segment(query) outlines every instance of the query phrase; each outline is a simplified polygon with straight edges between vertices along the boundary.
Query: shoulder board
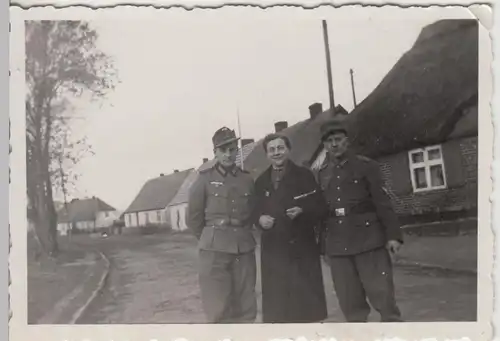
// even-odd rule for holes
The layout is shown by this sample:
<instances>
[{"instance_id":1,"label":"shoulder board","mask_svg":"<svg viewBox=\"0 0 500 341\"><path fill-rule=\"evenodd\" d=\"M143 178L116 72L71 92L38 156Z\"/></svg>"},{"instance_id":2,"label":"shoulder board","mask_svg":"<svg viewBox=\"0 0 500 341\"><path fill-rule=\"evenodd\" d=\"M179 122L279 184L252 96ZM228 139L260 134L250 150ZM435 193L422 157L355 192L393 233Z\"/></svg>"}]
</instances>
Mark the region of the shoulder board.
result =
<instances>
[{"instance_id":1,"label":"shoulder board","mask_svg":"<svg viewBox=\"0 0 500 341\"><path fill-rule=\"evenodd\" d=\"M200 174L204 174L210 172L212 169L212 167L210 167L199 171Z\"/></svg>"},{"instance_id":2,"label":"shoulder board","mask_svg":"<svg viewBox=\"0 0 500 341\"><path fill-rule=\"evenodd\" d=\"M361 155L356 155L358 159L359 160L365 162L373 162L374 160L365 156Z\"/></svg>"}]
</instances>

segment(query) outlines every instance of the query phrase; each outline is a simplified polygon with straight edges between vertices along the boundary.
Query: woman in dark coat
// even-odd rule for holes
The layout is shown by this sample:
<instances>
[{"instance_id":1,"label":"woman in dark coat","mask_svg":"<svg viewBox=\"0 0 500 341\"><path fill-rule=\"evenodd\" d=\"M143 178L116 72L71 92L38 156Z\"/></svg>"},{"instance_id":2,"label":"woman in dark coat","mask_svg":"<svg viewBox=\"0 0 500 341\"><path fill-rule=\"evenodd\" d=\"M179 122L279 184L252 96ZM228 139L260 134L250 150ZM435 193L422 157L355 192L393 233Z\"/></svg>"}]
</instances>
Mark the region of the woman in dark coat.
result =
<instances>
[{"instance_id":1,"label":"woman in dark coat","mask_svg":"<svg viewBox=\"0 0 500 341\"><path fill-rule=\"evenodd\" d=\"M301 323L321 321L327 317L327 312L319 248L314 228L327 211L326 203L311 171L297 165L288 159L291 146L287 137L277 134L270 134L264 140L264 149L272 165L256 180L255 189L257 202L255 216L256 225L262 230L261 239L261 258L263 323Z\"/></svg>"}]
</instances>

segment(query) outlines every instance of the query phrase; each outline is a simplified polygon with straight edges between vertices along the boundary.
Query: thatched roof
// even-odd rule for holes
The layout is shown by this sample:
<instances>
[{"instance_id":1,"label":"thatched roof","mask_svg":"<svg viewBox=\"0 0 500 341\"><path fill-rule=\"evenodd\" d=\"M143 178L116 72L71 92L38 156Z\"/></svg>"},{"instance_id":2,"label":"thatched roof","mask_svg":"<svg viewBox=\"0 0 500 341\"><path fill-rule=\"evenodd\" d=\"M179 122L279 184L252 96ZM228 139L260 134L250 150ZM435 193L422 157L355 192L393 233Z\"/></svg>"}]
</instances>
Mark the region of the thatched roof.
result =
<instances>
[{"instance_id":1,"label":"thatched roof","mask_svg":"<svg viewBox=\"0 0 500 341\"><path fill-rule=\"evenodd\" d=\"M477 116L462 117L463 108L477 103L478 85L478 25L476 20L441 20L424 28L412 48L404 54L373 92L347 116L350 138L358 152L373 157L442 142L449 138L456 125L465 125L453 137L461 137L465 135L477 134Z\"/></svg>"},{"instance_id":2,"label":"thatched roof","mask_svg":"<svg viewBox=\"0 0 500 341\"><path fill-rule=\"evenodd\" d=\"M82 199L75 199L68 203L66 207L63 206L58 213L58 222L61 223L71 222L88 221L94 221L98 212L113 211L117 210L99 198L93 197L94 198Z\"/></svg>"},{"instance_id":3,"label":"thatched roof","mask_svg":"<svg viewBox=\"0 0 500 341\"><path fill-rule=\"evenodd\" d=\"M180 171L158 177L147 181L129 207L123 212L126 213L164 209L174 197L186 178L194 169L187 169L189 170Z\"/></svg>"}]
</instances>

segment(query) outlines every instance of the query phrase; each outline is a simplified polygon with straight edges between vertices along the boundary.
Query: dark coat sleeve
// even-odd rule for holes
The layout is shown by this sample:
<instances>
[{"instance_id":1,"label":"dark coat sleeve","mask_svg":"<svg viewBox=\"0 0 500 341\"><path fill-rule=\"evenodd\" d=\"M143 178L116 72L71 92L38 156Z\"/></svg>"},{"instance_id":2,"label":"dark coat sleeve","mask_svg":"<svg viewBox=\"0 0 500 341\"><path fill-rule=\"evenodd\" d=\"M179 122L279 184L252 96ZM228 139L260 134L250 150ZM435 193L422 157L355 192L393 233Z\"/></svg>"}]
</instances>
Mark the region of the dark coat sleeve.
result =
<instances>
[{"instance_id":1,"label":"dark coat sleeve","mask_svg":"<svg viewBox=\"0 0 500 341\"><path fill-rule=\"evenodd\" d=\"M200 173L200 175L193 184L190 189L189 195L188 208L187 221L187 225L196 237L199 239L202 233L205 223L205 206L206 202L205 183L204 177Z\"/></svg>"},{"instance_id":2,"label":"dark coat sleeve","mask_svg":"<svg viewBox=\"0 0 500 341\"><path fill-rule=\"evenodd\" d=\"M397 240L403 243L403 238L397 217L393 209L391 201L385 189L379 166L376 161L370 160L367 164L367 176L370 191L377 214L385 229L387 240Z\"/></svg>"},{"instance_id":3,"label":"dark coat sleeve","mask_svg":"<svg viewBox=\"0 0 500 341\"><path fill-rule=\"evenodd\" d=\"M298 206L303 209L303 214L315 224L323 220L326 216L328 211L328 207L325 199L322 193L321 189L314 176L312 172L307 169L303 168L301 171L300 181L305 191L314 192L302 200L298 199Z\"/></svg>"}]
</instances>

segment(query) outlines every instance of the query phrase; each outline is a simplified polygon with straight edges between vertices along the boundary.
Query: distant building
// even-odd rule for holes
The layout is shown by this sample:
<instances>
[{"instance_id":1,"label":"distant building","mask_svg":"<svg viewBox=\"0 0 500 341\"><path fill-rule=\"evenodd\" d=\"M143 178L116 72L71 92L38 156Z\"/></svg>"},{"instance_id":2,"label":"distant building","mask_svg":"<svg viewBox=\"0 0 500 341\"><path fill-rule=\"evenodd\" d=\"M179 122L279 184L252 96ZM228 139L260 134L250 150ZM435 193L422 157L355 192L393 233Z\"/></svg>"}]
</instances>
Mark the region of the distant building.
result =
<instances>
[{"instance_id":1,"label":"distant building","mask_svg":"<svg viewBox=\"0 0 500 341\"><path fill-rule=\"evenodd\" d=\"M115 219L118 219L120 212L99 198L93 197L92 198L82 199L74 199L65 206L63 205L59 205L58 218L58 224L57 229L60 235L67 235L70 229L75 229L81 232L91 232L102 228L106 228L112 225Z\"/></svg>"},{"instance_id":2,"label":"distant building","mask_svg":"<svg viewBox=\"0 0 500 341\"><path fill-rule=\"evenodd\" d=\"M166 209L169 204L179 190L184 181L193 170L192 169L181 171L176 171L168 175L160 175L160 177L148 180L144 185L136 197L130 205L124 212L123 217L125 223L125 227L146 227L152 225L170 225L170 220L169 213Z\"/></svg>"},{"instance_id":3,"label":"distant building","mask_svg":"<svg viewBox=\"0 0 500 341\"><path fill-rule=\"evenodd\" d=\"M170 218L170 225L172 229L178 231L182 231L187 229L186 221L186 217L188 202L189 191L192 185L198 177L198 171L192 170L186 178L176 194L172 200L167 207L168 215Z\"/></svg>"}]
</instances>

